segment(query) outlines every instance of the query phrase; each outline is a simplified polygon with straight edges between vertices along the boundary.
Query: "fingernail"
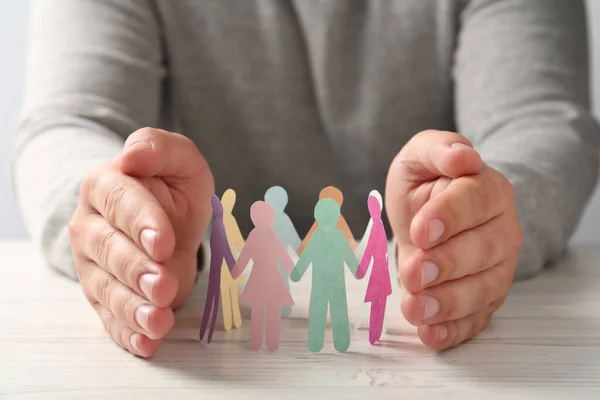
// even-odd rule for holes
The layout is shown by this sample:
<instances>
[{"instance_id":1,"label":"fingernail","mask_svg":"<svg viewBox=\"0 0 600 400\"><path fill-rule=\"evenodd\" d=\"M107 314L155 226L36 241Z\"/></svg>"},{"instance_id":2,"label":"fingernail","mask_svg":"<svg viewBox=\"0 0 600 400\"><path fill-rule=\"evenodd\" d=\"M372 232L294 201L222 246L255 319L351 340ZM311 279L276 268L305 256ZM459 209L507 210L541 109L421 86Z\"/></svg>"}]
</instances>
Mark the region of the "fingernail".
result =
<instances>
[{"instance_id":1,"label":"fingernail","mask_svg":"<svg viewBox=\"0 0 600 400\"><path fill-rule=\"evenodd\" d=\"M150 229L144 229L141 233L141 242L144 249L148 255L152 256L156 237L158 233L154 230Z\"/></svg>"},{"instance_id":2,"label":"fingernail","mask_svg":"<svg viewBox=\"0 0 600 400\"><path fill-rule=\"evenodd\" d=\"M429 221L429 243L432 244L437 241L441 238L444 232L444 225L442 221L438 219L433 219Z\"/></svg>"},{"instance_id":3,"label":"fingernail","mask_svg":"<svg viewBox=\"0 0 600 400\"><path fill-rule=\"evenodd\" d=\"M461 143L457 142L459 143L453 143L450 147L453 149L459 150L460 149L468 149L473 150L473 147L469 146L465 144Z\"/></svg>"},{"instance_id":4,"label":"fingernail","mask_svg":"<svg viewBox=\"0 0 600 400\"><path fill-rule=\"evenodd\" d=\"M151 311L151 307L147 305L142 305L136 310L135 315L136 322L144 329L148 332L148 325L149 315Z\"/></svg>"},{"instance_id":5,"label":"fingernail","mask_svg":"<svg viewBox=\"0 0 600 400\"><path fill-rule=\"evenodd\" d=\"M149 274L149 273L141 276L139 280L139 286L141 290L145 296L149 301L152 301L154 286L158 280L158 275L154 274Z\"/></svg>"},{"instance_id":6,"label":"fingernail","mask_svg":"<svg viewBox=\"0 0 600 400\"><path fill-rule=\"evenodd\" d=\"M438 332L438 337L437 341L438 343L443 341L447 338L448 332L448 331L447 327L443 325L439 325Z\"/></svg>"},{"instance_id":7,"label":"fingernail","mask_svg":"<svg viewBox=\"0 0 600 400\"><path fill-rule=\"evenodd\" d=\"M439 302L434 298L430 296L424 296L423 298L425 305L425 309L423 317L423 320L426 320L434 316L439 312L440 306Z\"/></svg>"},{"instance_id":8,"label":"fingernail","mask_svg":"<svg viewBox=\"0 0 600 400\"><path fill-rule=\"evenodd\" d=\"M134 148L137 149L148 149L153 150L153 143L147 140L142 140L140 141L134 142L126 146L126 150L128 151Z\"/></svg>"},{"instance_id":9,"label":"fingernail","mask_svg":"<svg viewBox=\"0 0 600 400\"><path fill-rule=\"evenodd\" d=\"M130 342L133 348L139 352L141 353L140 345L141 343L141 335L138 333L133 333L130 338Z\"/></svg>"},{"instance_id":10,"label":"fingernail","mask_svg":"<svg viewBox=\"0 0 600 400\"><path fill-rule=\"evenodd\" d=\"M438 266L434 263L430 261L426 261L422 263L421 280L421 287L425 287L428 284L437 279L439 272Z\"/></svg>"}]
</instances>

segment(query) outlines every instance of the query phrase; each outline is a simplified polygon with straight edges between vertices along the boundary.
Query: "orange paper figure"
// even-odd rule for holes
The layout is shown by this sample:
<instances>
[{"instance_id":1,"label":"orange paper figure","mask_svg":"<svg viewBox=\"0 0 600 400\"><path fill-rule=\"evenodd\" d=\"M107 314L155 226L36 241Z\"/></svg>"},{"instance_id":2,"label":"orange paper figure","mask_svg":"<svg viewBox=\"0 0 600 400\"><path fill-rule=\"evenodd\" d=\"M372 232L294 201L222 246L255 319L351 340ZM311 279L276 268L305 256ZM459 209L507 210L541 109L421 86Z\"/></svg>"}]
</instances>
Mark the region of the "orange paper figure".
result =
<instances>
[{"instance_id":1,"label":"orange paper figure","mask_svg":"<svg viewBox=\"0 0 600 400\"><path fill-rule=\"evenodd\" d=\"M329 198L333 199L341 208L343 201L343 194L339 189L333 186L329 186L323 189L322 189L319 195L319 200ZM355 251L357 247L355 239L343 215L342 214L337 222L337 227L344 235L353 251ZM318 223L315 221L300 246L297 252L298 256L301 256L312 235L318 229Z\"/></svg>"},{"instance_id":2,"label":"orange paper figure","mask_svg":"<svg viewBox=\"0 0 600 400\"><path fill-rule=\"evenodd\" d=\"M221 278L220 287L222 303L222 312L225 331L231 330L232 325L236 328L241 327L242 323L241 313L239 303L239 287L244 281L243 275L234 280L225 261L223 261L221 271ZM236 194L233 189L229 189L224 192L221 201L223 208L223 222L227 236L229 246L232 254L239 255L244 247L244 240L236 220L232 213L236 198Z\"/></svg>"},{"instance_id":3,"label":"orange paper figure","mask_svg":"<svg viewBox=\"0 0 600 400\"><path fill-rule=\"evenodd\" d=\"M272 351L278 349L280 337L281 307L295 304L279 270L278 263L282 265L288 276L294 268L294 264L287 251L274 231L275 212L268 204L262 201L257 201L252 206L250 212L255 228L250 232L245 245L232 271L232 275L234 279L240 275L252 259L253 266L240 300L251 306L250 346L254 351L260 349L263 339L263 333L266 329L266 348Z\"/></svg>"}]
</instances>

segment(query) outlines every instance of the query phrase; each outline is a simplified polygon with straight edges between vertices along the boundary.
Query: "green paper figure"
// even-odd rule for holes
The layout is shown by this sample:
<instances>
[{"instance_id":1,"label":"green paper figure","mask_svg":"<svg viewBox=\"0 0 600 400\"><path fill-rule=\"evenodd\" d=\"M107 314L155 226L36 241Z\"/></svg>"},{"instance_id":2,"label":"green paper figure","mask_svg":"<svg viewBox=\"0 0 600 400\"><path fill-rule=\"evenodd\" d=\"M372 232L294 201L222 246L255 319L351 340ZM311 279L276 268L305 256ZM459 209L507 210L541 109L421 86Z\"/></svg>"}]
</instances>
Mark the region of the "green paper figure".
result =
<instances>
[{"instance_id":1,"label":"green paper figure","mask_svg":"<svg viewBox=\"0 0 600 400\"><path fill-rule=\"evenodd\" d=\"M355 277L359 262L345 236L336 226L341 214L339 204L332 199L327 198L319 201L315 207L314 214L318 227L312 236L289 278L294 282L298 282L310 266L313 265L312 280L312 294L310 308L308 342L308 349L313 352L318 352L323 349L328 307L330 312L333 334L334 348L340 352L345 352L350 346L350 337L344 267L344 262Z\"/></svg>"}]
</instances>

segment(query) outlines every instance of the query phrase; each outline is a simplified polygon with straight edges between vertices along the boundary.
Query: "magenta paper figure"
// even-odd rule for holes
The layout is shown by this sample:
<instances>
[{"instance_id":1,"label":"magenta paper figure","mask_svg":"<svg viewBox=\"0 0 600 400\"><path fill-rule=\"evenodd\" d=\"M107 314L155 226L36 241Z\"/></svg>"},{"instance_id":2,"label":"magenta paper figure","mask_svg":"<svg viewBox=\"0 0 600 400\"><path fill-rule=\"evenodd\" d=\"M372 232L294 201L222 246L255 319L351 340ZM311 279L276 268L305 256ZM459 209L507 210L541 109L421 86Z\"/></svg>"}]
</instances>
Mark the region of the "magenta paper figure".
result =
<instances>
[{"instance_id":1,"label":"magenta paper figure","mask_svg":"<svg viewBox=\"0 0 600 400\"><path fill-rule=\"evenodd\" d=\"M232 276L235 280L243 271L251 260L253 260L253 267L240 299L241 302L249 304L251 308L250 347L254 350L260 349L263 339L263 333L266 329L266 345L268 350L274 351L279 347L280 333L281 308L285 306L293 306L294 302L279 269L278 262L282 265L288 277L295 265L274 230L275 212L268 204L262 201L256 201L250 209L251 219L255 226L248 236L244 247L232 271Z\"/></svg>"},{"instance_id":2,"label":"magenta paper figure","mask_svg":"<svg viewBox=\"0 0 600 400\"><path fill-rule=\"evenodd\" d=\"M373 224L369 236L367 245L356 275L358 279L362 279L365 275L369 266L372 257L373 264L364 302L371 302L371 307L369 329L369 343L374 344L380 339L382 332L387 298L392 292L389 270L388 251L387 239L381 215L381 204L375 195L368 198L368 208Z\"/></svg>"},{"instance_id":3,"label":"magenta paper figure","mask_svg":"<svg viewBox=\"0 0 600 400\"><path fill-rule=\"evenodd\" d=\"M229 245L223 220L223 210L221 202L217 196L213 195L211 200L214 216L211 229L210 238L210 264L209 277L206 301L199 336L201 341L205 336L212 305L212 318L207 343L211 342L216 323L219 306L221 267L224 259L230 270L234 267L235 261Z\"/></svg>"}]
</instances>

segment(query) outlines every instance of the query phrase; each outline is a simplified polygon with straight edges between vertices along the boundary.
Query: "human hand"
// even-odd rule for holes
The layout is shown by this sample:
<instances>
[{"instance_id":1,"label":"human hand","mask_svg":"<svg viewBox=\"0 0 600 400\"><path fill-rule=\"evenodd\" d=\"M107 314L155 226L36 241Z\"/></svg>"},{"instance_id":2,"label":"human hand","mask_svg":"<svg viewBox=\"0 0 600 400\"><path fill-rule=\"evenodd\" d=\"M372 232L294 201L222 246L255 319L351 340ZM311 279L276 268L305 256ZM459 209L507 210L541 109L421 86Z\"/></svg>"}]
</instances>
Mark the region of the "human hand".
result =
<instances>
[{"instance_id":1,"label":"human hand","mask_svg":"<svg viewBox=\"0 0 600 400\"><path fill-rule=\"evenodd\" d=\"M99 166L85 177L81 184L79 202L69 227L71 245L80 283L87 299L98 313L106 330L119 345L137 356L148 357L157 351L163 338L174 324L173 310L186 300L194 285L197 272L197 252L211 215L210 197L214 190L213 177L205 160L192 142L183 136L145 127L133 133L126 141L123 152L114 159Z\"/></svg>"},{"instance_id":2,"label":"human hand","mask_svg":"<svg viewBox=\"0 0 600 400\"><path fill-rule=\"evenodd\" d=\"M407 292L402 301L402 311L408 322L417 326L420 339L429 348L441 350L452 347L477 335L489 322L493 314L503 303L511 286L522 239L514 202L513 186L501 173L485 164L466 138L455 133L436 131L424 131L412 138L400 152L391 165L386 184L386 208L398 246L397 255L400 281Z\"/></svg>"}]
</instances>

